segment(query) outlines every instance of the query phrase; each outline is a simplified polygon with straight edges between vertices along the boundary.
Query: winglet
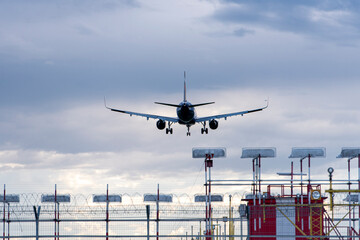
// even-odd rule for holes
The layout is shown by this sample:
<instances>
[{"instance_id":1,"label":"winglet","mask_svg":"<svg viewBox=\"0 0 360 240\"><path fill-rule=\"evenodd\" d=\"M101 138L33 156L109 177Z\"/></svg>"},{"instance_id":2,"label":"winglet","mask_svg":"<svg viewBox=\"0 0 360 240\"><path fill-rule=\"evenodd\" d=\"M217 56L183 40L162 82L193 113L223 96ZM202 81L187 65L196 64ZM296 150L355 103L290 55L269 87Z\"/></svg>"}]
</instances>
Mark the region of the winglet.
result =
<instances>
[{"instance_id":1,"label":"winglet","mask_svg":"<svg viewBox=\"0 0 360 240\"><path fill-rule=\"evenodd\" d=\"M105 108L110 109L106 104L106 99L104 95L104 104Z\"/></svg>"},{"instance_id":2,"label":"winglet","mask_svg":"<svg viewBox=\"0 0 360 240\"><path fill-rule=\"evenodd\" d=\"M265 105L264 109L268 107L269 105L269 96L266 100L265 98L265 102L267 102L266 107Z\"/></svg>"}]
</instances>

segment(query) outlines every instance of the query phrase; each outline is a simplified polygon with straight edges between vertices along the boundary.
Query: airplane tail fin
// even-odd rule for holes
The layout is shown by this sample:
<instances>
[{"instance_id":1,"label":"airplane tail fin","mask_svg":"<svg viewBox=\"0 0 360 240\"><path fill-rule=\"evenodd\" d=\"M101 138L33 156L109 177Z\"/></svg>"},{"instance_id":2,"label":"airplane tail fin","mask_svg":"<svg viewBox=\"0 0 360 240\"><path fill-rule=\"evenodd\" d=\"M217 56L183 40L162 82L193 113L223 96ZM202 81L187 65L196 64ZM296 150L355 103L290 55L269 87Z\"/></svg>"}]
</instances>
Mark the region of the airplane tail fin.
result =
<instances>
[{"instance_id":1,"label":"airplane tail fin","mask_svg":"<svg viewBox=\"0 0 360 240\"><path fill-rule=\"evenodd\" d=\"M186 95L186 71L184 71L184 98L183 102L187 102ZM181 105L175 104L165 103L159 102L155 102L153 103L167 106L176 107L181 107Z\"/></svg>"},{"instance_id":2,"label":"airplane tail fin","mask_svg":"<svg viewBox=\"0 0 360 240\"><path fill-rule=\"evenodd\" d=\"M184 98L183 102L187 102L186 93L186 71L184 71ZM181 105L175 104L165 103L159 102L155 102L155 104L165 105L166 106L177 107L181 107ZM207 105L215 103L216 102L206 102L208 103L203 103L188 105L190 107L196 107L200 106Z\"/></svg>"},{"instance_id":3,"label":"airplane tail fin","mask_svg":"<svg viewBox=\"0 0 360 240\"><path fill-rule=\"evenodd\" d=\"M186 71L184 71L184 100L182 101L187 102L186 95Z\"/></svg>"},{"instance_id":4,"label":"airplane tail fin","mask_svg":"<svg viewBox=\"0 0 360 240\"><path fill-rule=\"evenodd\" d=\"M184 100L182 101L187 102L186 93L186 71L184 71ZM196 107L206 105L216 103L214 102L209 102L207 103L203 103L190 105L190 107Z\"/></svg>"}]
</instances>

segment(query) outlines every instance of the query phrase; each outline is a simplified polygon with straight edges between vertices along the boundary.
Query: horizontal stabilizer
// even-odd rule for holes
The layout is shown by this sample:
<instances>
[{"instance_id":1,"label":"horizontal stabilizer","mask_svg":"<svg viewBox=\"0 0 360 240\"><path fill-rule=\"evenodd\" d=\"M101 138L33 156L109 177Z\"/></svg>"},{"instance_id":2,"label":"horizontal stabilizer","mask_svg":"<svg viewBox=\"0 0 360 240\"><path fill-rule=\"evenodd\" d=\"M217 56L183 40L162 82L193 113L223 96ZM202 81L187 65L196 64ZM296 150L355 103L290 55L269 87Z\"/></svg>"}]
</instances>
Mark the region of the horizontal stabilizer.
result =
<instances>
[{"instance_id":1,"label":"horizontal stabilizer","mask_svg":"<svg viewBox=\"0 0 360 240\"><path fill-rule=\"evenodd\" d=\"M165 105L166 106L177 107L181 107L181 105L175 104L163 103L159 102L155 102L155 104Z\"/></svg>"},{"instance_id":2,"label":"horizontal stabilizer","mask_svg":"<svg viewBox=\"0 0 360 240\"><path fill-rule=\"evenodd\" d=\"M193 104L189 107L196 107L206 105L213 104L216 102L210 102L206 103L194 104Z\"/></svg>"}]
</instances>

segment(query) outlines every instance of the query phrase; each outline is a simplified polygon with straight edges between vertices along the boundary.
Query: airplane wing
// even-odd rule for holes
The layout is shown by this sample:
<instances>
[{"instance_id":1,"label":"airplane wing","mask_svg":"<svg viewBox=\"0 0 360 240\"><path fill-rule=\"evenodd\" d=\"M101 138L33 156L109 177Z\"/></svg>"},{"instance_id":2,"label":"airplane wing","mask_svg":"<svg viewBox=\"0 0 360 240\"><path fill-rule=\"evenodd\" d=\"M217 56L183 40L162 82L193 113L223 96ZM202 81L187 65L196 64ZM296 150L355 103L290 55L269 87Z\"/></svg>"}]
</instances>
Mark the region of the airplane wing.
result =
<instances>
[{"instance_id":1,"label":"airplane wing","mask_svg":"<svg viewBox=\"0 0 360 240\"><path fill-rule=\"evenodd\" d=\"M177 123L178 121L178 119L176 118L168 117L164 116L156 115L141 113L134 112L123 110L111 108L106 105L106 101L104 97L104 104L106 108L112 111L118 112L126 114L129 114L130 116L135 115L135 116L139 116L147 118L147 121L150 118L155 119L159 119L170 122Z\"/></svg>"},{"instance_id":2,"label":"airplane wing","mask_svg":"<svg viewBox=\"0 0 360 240\"><path fill-rule=\"evenodd\" d=\"M238 112L223 114L210 116L198 118L197 117L196 122L201 122L208 121L214 119L218 119L230 117L239 115L243 116L245 114L261 111L264 109L266 109L268 106L268 101L266 100L267 101L267 105L264 107L256 109L249 110Z\"/></svg>"}]
</instances>

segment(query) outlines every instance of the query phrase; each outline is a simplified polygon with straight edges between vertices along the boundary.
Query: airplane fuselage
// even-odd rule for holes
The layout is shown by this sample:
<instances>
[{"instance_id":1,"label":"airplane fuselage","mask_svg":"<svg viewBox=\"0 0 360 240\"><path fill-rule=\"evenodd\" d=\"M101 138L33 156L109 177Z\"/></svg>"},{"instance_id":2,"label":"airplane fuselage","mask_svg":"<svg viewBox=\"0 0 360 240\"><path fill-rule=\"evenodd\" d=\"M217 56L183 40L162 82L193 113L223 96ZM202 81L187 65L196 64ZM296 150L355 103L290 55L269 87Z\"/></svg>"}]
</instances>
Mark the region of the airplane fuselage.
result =
<instances>
[{"instance_id":1,"label":"airplane fuselage","mask_svg":"<svg viewBox=\"0 0 360 240\"><path fill-rule=\"evenodd\" d=\"M186 125L194 125L195 123L196 115L195 110L191 103L186 101L184 101L180 103L179 104L180 107L177 107L177 115L179 120L179 124Z\"/></svg>"}]
</instances>

